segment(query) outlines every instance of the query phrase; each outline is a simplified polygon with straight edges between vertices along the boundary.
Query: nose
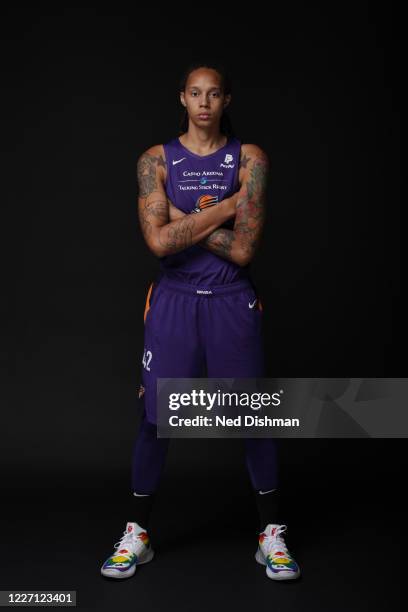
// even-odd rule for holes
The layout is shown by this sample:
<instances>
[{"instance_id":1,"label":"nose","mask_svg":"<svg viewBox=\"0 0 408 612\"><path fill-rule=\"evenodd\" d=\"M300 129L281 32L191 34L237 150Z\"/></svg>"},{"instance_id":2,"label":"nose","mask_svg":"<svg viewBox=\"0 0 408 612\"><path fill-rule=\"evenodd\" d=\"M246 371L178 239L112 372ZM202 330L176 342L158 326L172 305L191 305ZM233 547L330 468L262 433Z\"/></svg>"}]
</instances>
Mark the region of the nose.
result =
<instances>
[{"instance_id":1,"label":"nose","mask_svg":"<svg viewBox=\"0 0 408 612\"><path fill-rule=\"evenodd\" d=\"M203 96L200 100L200 107L208 107L209 105L208 100L206 96Z\"/></svg>"}]
</instances>

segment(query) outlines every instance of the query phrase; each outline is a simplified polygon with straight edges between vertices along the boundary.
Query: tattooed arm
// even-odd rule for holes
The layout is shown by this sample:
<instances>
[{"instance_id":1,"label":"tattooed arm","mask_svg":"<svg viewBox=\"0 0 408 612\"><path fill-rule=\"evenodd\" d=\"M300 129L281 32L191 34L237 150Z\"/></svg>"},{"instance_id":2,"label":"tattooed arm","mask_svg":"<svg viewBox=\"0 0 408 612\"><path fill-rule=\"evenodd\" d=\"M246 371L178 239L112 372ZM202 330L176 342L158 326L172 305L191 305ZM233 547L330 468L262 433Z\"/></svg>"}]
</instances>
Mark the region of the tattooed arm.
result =
<instances>
[{"instance_id":1,"label":"tattooed arm","mask_svg":"<svg viewBox=\"0 0 408 612\"><path fill-rule=\"evenodd\" d=\"M149 149L139 157L137 164L138 185L139 189L138 200L139 219L143 235L148 246L153 253L159 257L179 252L204 239L227 220L235 216L235 198L228 198L220 202L217 206L213 206L194 215L187 215L175 220L170 220L169 213L169 202L164 188L165 167L164 150L162 145L157 145Z\"/></svg>"},{"instance_id":2,"label":"tattooed arm","mask_svg":"<svg viewBox=\"0 0 408 612\"><path fill-rule=\"evenodd\" d=\"M206 238L198 244L223 258L234 262L241 266L247 265L253 257L260 240L265 218L265 195L268 171L268 159L265 153L255 145L242 145L240 168L240 178L241 186L239 192L232 197L237 196L236 216L233 230L223 228L219 228L214 231ZM184 214L170 204L170 219L181 218Z\"/></svg>"}]
</instances>

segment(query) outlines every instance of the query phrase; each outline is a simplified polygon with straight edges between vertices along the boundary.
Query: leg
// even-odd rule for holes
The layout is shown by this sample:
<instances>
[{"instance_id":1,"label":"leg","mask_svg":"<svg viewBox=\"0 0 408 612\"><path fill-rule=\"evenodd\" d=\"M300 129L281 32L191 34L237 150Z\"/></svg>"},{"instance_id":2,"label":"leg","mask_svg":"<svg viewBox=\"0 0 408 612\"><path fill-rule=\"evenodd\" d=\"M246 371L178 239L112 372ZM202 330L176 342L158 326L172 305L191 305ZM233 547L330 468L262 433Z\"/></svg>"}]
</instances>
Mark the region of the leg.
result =
<instances>
[{"instance_id":1,"label":"leg","mask_svg":"<svg viewBox=\"0 0 408 612\"><path fill-rule=\"evenodd\" d=\"M207 335L206 349L208 377L255 378L264 377L264 359L262 329L262 320L263 314L254 288L250 287L242 292L207 300L204 307ZM269 523L275 523L277 516L278 458L278 441L271 438L245 438L244 443L246 463L255 496L260 519L261 529L263 529L265 520ZM270 490L269 494L263 493Z\"/></svg>"},{"instance_id":2,"label":"leg","mask_svg":"<svg viewBox=\"0 0 408 612\"><path fill-rule=\"evenodd\" d=\"M160 477L164 468L168 450L170 439L162 438L157 438L157 427L149 422L144 411L138 434L133 449L131 477L131 488L133 496L131 504L131 515L132 520L147 529L156 491L159 483Z\"/></svg>"},{"instance_id":3,"label":"leg","mask_svg":"<svg viewBox=\"0 0 408 612\"><path fill-rule=\"evenodd\" d=\"M266 525L278 523L278 501L279 497L278 488L279 484L278 463L278 440L271 438L245 438L244 443L245 447L246 463L254 492L258 511L260 524L259 528L262 532Z\"/></svg>"},{"instance_id":4,"label":"leg","mask_svg":"<svg viewBox=\"0 0 408 612\"><path fill-rule=\"evenodd\" d=\"M157 438L157 426L149 422L144 411L138 434L133 448L132 465L131 485L132 491L141 494L152 494L156 491L161 474L164 467L170 440L169 438Z\"/></svg>"},{"instance_id":5,"label":"leg","mask_svg":"<svg viewBox=\"0 0 408 612\"><path fill-rule=\"evenodd\" d=\"M194 296L178 292L167 287L162 287L159 283L151 294L149 307L145 313L145 327L142 378L144 390L144 400L147 421L157 424L157 404L156 400L157 378L186 378L201 377L205 362L204 355L199 333L198 312L198 303Z\"/></svg>"},{"instance_id":6,"label":"leg","mask_svg":"<svg viewBox=\"0 0 408 612\"><path fill-rule=\"evenodd\" d=\"M206 309L207 341L206 345L208 377L255 378L264 377L264 364L262 344L262 310L255 310L257 297L254 289L248 289L241 293L212 300L207 300ZM283 534L288 526L278 524L277 518L278 454L278 440L271 438L245 438L244 442L246 455L246 462L255 496L259 514L260 530L256 560L266 567L267 576L276 580L296 579L300 574L299 566L291 556L284 541Z\"/></svg>"},{"instance_id":7,"label":"leg","mask_svg":"<svg viewBox=\"0 0 408 612\"><path fill-rule=\"evenodd\" d=\"M142 523L136 518L136 522L146 526L152 507L154 495L166 460L170 439L157 437L156 412L156 385L158 377L193 377L200 374L204 361L200 342L198 338L196 300L191 300L189 295L179 293L153 284L146 301L145 316L145 331L142 380L144 393L143 397L144 409L140 430L133 449L132 468L133 517L139 517Z\"/></svg>"}]
</instances>

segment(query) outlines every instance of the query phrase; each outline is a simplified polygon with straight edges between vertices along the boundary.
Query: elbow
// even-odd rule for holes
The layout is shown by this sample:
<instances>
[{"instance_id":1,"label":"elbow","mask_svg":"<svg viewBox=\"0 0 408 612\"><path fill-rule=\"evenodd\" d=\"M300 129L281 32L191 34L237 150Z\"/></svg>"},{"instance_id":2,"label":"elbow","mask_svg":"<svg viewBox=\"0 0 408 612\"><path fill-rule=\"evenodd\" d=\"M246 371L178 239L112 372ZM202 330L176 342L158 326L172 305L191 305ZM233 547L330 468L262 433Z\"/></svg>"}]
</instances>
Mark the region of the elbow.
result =
<instances>
[{"instance_id":1,"label":"elbow","mask_svg":"<svg viewBox=\"0 0 408 612\"><path fill-rule=\"evenodd\" d=\"M165 248L161 245L157 243L154 244L149 246L151 251L156 257L161 258L167 255L168 253Z\"/></svg>"},{"instance_id":2,"label":"elbow","mask_svg":"<svg viewBox=\"0 0 408 612\"><path fill-rule=\"evenodd\" d=\"M163 257L168 254L165 249L156 238L151 238L150 240L146 241L149 249L152 254L159 258Z\"/></svg>"},{"instance_id":3,"label":"elbow","mask_svg":"<svg viewBox=\"0 0 408 612\"><path fill-rule=\"evenodd\" d=\"M240 266L240 267L244 267L248 265L252 259L254 254L241 250L237 252L234 259L236 264Z\"/></svg>"}]
</instances>

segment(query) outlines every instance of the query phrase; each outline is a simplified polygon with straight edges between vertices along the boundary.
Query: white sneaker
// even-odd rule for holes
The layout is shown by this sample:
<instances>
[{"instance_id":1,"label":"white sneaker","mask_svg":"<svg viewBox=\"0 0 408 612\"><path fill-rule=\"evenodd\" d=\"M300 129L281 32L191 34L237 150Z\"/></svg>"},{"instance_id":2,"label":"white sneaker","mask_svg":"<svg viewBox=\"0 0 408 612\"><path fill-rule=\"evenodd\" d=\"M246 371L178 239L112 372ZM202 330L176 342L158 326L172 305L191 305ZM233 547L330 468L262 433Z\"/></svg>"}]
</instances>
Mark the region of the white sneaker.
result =
<instances>
[{"instance_id":1,"label":"white sneaker","mask_svg":"<svg viewBox=\"0 0 408 612\"><path fill-rule=\"evenodd\" d=\"M115 551L104 563L101 569L101 574L107 577L116 578L126 578L131 576L135 573L137 565L151 561L154 555L154 551L152 550L147 532L139 525L135 522L128 522L126 528L120 541L114 544Z\"/></svg>"},{"instance_id":2,"label":"white sneaker","mask_svg":"<svg viewBox=\"0 0 408 612\"><path fill-rule=\"evenodd\" d=\"M266 567L266 573L269 578L276 580L284 580L298 578L300 575L300 568L289 552L281 534L287 529L287 525L269 524L259 536L259 546L255 556L256 561Z\"/></svg>"}]
</instances>

